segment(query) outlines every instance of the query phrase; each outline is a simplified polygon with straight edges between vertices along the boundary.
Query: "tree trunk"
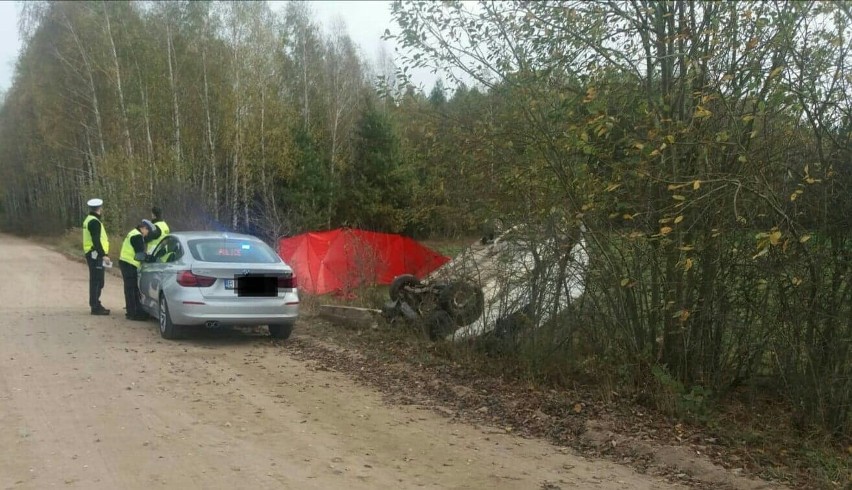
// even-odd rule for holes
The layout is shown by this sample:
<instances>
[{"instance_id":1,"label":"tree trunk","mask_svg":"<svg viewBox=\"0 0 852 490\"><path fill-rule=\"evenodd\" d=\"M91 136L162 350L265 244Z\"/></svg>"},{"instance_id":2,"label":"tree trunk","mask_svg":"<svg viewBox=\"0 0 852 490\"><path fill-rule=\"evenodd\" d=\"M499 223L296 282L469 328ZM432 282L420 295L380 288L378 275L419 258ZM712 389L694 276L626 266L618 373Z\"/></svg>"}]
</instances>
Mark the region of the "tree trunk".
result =
<instances>
[{"instance_id":1,"label":"tree trunk","mask_svg":"<svg viewBox=\"0 0 852 490\"><path fill-rule=\"evenodd\" d=\"M307 47L307 33L303 32L302 37L302 47L303 55L302 59L303 77L303 102L304 106L303 113L305 129L307 132L309 129L309 109L308 90Z\"/></svg>"},{"instance_id":2,"label":"tree trunk","mask_svg":"<svg viewBox=\"0 0 852 490\"><path fill-rule=\"evenodd\" d=\"M106 23L106 28L110 44L116 79L116 86L119 99L119 103L125 142L125 150L128 157L132 160L133 156L133 147L129 127L122 82L120 66L111 27L110 19L107 11L106 4L104 4L104 15ZM135 167L131 162L131 186L135 180Z\"/></svg>"},{"instance_id":3,"label":"tree trunk","mask_svg":"<svg viewBox=\"0 0 852 490\"><path fill-rule=\"evenodd\" d=\"M235 148L233 157L232 180L231 211L232 221L231 225L233 230L236 230L238 224L239 216L238 206L239 202L239 170L240 157L238 148ZM239 140L239 135L237 137Z\"/></svg>"},{"instance_id":4,"label":"tree trunk","mask_svg":"<svg viewBox=\"0 0 852 490\"><path fill-rule=\"evenodd\" d=\"M176 171L179 181L183 179L181 145L181 131L180 116L178 100L177 86L174 65L177 61L173 59L173 46L170 26L167 26L167 40L169 77L172 94L173 109L174 131L173 153L176 160Z\"/></svg>"},{"instance_id":5,"label":"tree trunk","mask_svg":"<svg viewBox=\"0 0 852 490\"><path fill-rule=\"evenodd\" d=\"M217 169L215 153L215 147L211 120L208 83L206 57L206 51L202 49L202 61L204 92L204 106L206 121L206 136L208 151L208 159L212 177L213 199L214 215L217 220L219 219L219 195L218 191L219 187L218 182Z\"/></svg>"},{"instance_id":6,"label":"tree trunk","mask_svg":"<svg viewBox=\"0 0 852 490\"><path fill-rule=\"evenodd\" d=\"M65 24L72 36L81 56L85 70L85 76L90 94L90 98L92 105L92 109L96 124L97 145L100 151L100 158L106 155L105 145L102 128L102 121L96 87L89 58L70 20L65 17ZM93 181L95 181L100 177L93 159L91 171Z\"/></svg>"},{"instance_id":7,"label":"tree trunk","mask_svg":"<svg viewBox=\"0 0 852 490\"><path fill-rule=\"evenodd\" d=\"M149 107L148 108L147 86L142 93L144 119L145 124L149 171L149 192L151 197L154 198L154 189L156 173L156 167L155 163L153 141L150 128ZM140 92L142 89L140 86Z\"/></svg>"}]
</instances>

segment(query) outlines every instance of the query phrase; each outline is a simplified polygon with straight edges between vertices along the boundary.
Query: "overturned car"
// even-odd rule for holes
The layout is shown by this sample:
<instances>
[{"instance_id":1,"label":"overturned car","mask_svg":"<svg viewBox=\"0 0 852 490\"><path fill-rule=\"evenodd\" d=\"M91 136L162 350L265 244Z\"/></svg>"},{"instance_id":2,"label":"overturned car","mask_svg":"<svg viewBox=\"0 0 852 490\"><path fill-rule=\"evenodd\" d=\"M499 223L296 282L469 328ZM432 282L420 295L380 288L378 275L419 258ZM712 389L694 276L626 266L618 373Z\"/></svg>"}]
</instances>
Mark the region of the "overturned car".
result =
<instances>
[{"instance_id":1,"label":"overturned car","mask_svg":"<svg viewBox=\"0 0 852 490\"><path fill-rule=\"evenodd\" d=\"M589 262L583 226L575 234L553 233L537 233L528 226L519 225L482 238L446 264L421 280L411 275L396 276L389 290L390 299L383 307L382 314L390 323L402 319L418 324L431 339L459 340L476 337L491 332L504 333L522 320L535 327L548 321L563 311L584 293L584 281Z\"/></svg>"}]
</instances>

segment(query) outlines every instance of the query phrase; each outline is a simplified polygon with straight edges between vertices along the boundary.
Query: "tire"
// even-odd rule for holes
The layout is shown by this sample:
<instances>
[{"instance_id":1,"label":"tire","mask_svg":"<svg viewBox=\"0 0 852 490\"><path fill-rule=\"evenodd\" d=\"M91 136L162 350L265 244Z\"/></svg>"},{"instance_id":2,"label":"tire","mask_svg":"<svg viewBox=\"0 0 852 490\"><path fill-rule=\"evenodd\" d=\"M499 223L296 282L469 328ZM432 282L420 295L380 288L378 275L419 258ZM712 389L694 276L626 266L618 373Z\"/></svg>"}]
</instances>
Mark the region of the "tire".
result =
<instances>
[{"instance_id":1,"label":"tire","mask_svg":"<svg viewBox=\"0 0 852 490\"><path fill-rule=\"evenodd\" d=\"M404 274L394 278L390 286L389 293L390 299L394 301L398 300L401 292L403 288L416 286L420 284L420 282L414 275L408 274Z\"/></svg>"},{"instance_id":2,"label":"tire","mask_svg":"<svg viewBox=\"0 0 852 490\"><path fill-rule=\"evenodd\" d=\"M180 338L181 334L181 328L173 323L170 314L165 296L161 295L159 302L159 329L162 338L172 340Z\"/></svg>"},{"instance_id":3,"label":"tire","mask_svg":"<svg viewBox=\"0 0 852 490\"><path fill-rule=\"evenodd\" d=\"M482 230L484 234L480 240L480 244L483 245L493 243L496 238L504 232L504 221L500 218L495 218L485 223Z\"/></svg>"},{"instance_id":4,"label":"tire","mask_svg":"<svg viewBox=\"0 0 852 490\"><path fill-rule=\"evenodd\" d=\"M427 332L430 340L435 341L452 333L456 329L453 320L447 312L443 310L436 310L426 319Z\"/></svg>"},{"instance_id":5,"label":"tire","mask_svg":"<svg viewBox=\"0 0 852 490\"><path fill-rule=\"evenodd\" d=\"M463 281L459 281L447 285L441 292L439 298L439 306L448 313L455 325L460 326L469 325L478 319L482 314L484 306L484 296L482 290L469 282Z\"/></svg>"},{"instance_id":6,"label":"tire","mask_svg":"<svg viewBox=\"0 0 852 490\"><path fill-rule=\"evenodd\" d=\"M282 324L268 325L269 332L272 338L284 340L290 337L293 329L294 325L290 323L291 324Z\"/></svg>"},{"instance_id":7,"label":"tire","mask_svg":"<svg viewBox=\"0 0 852 490\"><path fill-rule=\"evenodd\" d=\"M397 308L397 301L388 301L382 306L381 311L382 316L385 320L389 321L401 314Z\"/></svg>"}]
</instances>

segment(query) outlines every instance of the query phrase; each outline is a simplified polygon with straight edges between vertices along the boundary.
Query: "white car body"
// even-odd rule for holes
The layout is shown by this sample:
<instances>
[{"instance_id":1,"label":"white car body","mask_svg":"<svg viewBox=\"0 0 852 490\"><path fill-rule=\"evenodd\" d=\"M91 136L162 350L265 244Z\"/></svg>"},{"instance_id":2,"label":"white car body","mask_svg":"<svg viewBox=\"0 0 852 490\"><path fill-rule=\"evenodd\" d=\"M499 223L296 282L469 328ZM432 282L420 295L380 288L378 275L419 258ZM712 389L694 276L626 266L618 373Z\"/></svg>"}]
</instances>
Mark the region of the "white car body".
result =
<instances>
[{"instance_id":1,"label":"white car body","mask_svg":"<svg viewBox=\"0 0 852 490\"><path fill-rule=\"evenodd\" d=\"M449 262L426 277L424 282L437 283L446 283L463 280L478 286L482 290L484 307L481 315L472 323L460 327L446 337L447 340L460 340L481 335L494 330L498 320L521 310L531 303L541 306L534 316L540 325L566 308L571 302L582 296L585 290L585 276L590 262L583 233L566 254L560 242L554 239L533 243L520 233L521 227L515 227L489 243L477 242ZM533 301L534 293L537 299Z\"/></svg>"}]
</instances>

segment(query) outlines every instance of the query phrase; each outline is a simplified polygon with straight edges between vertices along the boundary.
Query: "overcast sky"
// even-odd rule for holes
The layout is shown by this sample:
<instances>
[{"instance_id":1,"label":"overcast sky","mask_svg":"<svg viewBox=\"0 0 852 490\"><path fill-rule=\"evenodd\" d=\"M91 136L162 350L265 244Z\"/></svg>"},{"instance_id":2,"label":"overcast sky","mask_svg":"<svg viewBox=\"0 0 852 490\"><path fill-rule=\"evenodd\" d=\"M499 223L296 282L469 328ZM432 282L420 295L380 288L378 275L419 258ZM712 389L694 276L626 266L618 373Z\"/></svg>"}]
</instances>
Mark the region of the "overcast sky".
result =
<instances>
[{"instance_id":1,"label":"overcast sky","mask_svg":"<svg viewBox=\"0 0 852 490\"><path fill-rule=\"evenodd\" d=\"M375 60L381 44L386 43L380 39L386 28L393 28L390 10L391 2L378 0L368 1L324 1L310 1L316 19L327 28L335 17L340 17L345 23L350 36L361 48L362 54L371 61ZM15 64L20 46L17 23L20 9L18 2L8 1L0 1L0 90L7 90L11 84ZM428 92L438 77L425 70L415 73L414 83L423 85ZM282 9L285 2L270 2L274 10ZM393 54L393 46L385 44L388 52Z\"/></svg>"},{"instance_id":2,"label":"overcast sky","mask_svg":"<svg viewBox=\"0 0 852 490\"><path fill-rule=\"evenodd\" d=\"M20 45L17 27L18 12L20 9L16 2L6 1L0 1L0 90L6 90L10 85L15 63Z\"/></svg>"}]
</instances>

